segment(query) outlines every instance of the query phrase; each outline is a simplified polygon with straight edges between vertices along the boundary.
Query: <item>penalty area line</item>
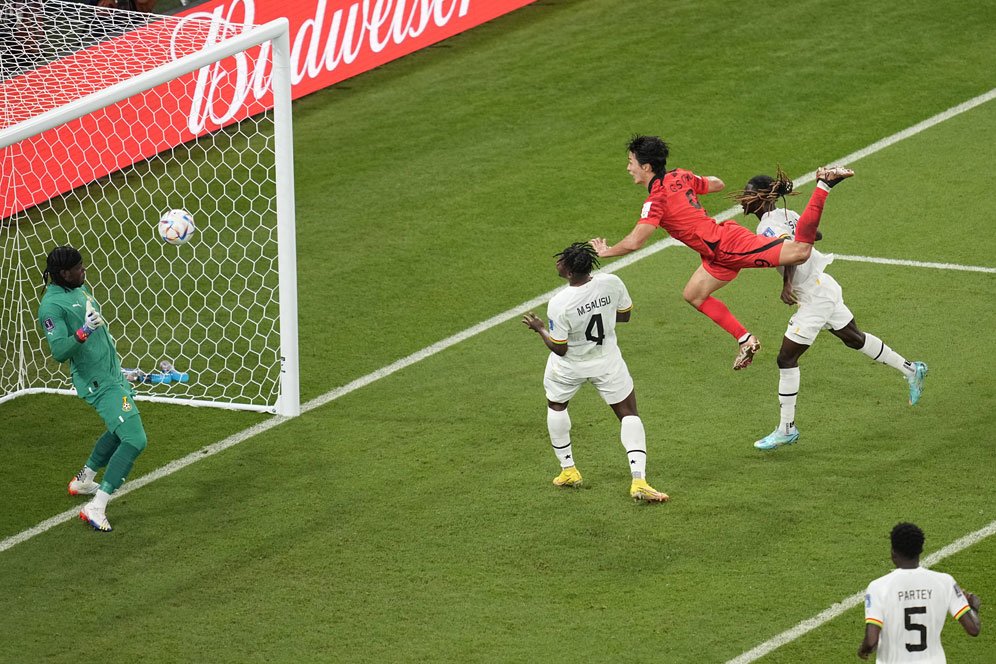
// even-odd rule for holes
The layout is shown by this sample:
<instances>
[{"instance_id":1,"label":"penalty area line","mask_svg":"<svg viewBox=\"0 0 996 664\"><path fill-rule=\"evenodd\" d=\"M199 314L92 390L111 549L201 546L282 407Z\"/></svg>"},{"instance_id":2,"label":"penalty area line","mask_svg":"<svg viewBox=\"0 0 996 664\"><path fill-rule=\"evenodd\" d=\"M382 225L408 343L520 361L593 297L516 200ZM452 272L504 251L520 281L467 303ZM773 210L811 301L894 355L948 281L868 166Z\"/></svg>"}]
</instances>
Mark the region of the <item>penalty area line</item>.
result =
<instances>
[{"instance_id":1,"label":"penalty area line","mask_svg":"<svg viewBox=\"0 0 996 664\"><path fill-rule=\"evenodd\" d=\"M804 621L733 659L729 660L726 664L750 664L780 647L797 639L809 632L818 628L849 610L858 606L863 602L864 590L852 595L828 608L815 616ZM941 561L972 546L996 533L996 520L986 526L963 537L935 552L923 558L921 562L923 566L929 568Z\"/></svg>"}]
</instances>

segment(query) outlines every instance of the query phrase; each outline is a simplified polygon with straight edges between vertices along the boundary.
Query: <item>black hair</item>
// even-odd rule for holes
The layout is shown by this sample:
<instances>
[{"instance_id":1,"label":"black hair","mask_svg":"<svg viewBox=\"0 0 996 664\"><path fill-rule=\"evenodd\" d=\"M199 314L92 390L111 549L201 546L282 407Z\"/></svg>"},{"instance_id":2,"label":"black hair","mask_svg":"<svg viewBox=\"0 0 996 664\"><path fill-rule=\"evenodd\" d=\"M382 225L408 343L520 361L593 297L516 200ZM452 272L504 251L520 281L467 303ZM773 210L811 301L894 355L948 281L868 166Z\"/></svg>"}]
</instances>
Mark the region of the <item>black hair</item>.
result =
<instances>
[{"instance_id":1,"label":"black hair","mask_svg":"<svg viewBox=\"0 0 996 664\"><path fill-rule=\"evenodd\" d=\"M598 254L589 242L575 242L561 252L555 255L573 275L586 275L599 266Z\"/></svg>"},{"instance_id":2,"label":"black hair","mask_svg":"<svg viewBox=\"0 0 996 664\"><path fill-rule=\"evenodd\" d=\"M908 559L917 559L923 551L923 547L925 536L922 530L914 524L906 522L900 522L891 530L891 543L893 551Z\"/></svg>"},{"instance_id":3,"label":"black hair","mask_svg":"<svg viewBox=\"0 0 996 664\"><path fill-rule=\"evenodd\" d=\"M666 164L669 154L669 145L658 136L635 135L630 140L627 147L628 151L634 154L638 163L643 165L648 163L656 176L663 176L666 169Z\"/></svg>"},{"instance_id":4,"label":"black hair","mask_svg":"<svg viewBox=\"0 0 996 664\"><path fill-rule=\"evenodd\" d=\"M69 245L64 246L59 246L50 251L47 257L45 269L43 273L43 279L46 284L51 280L58 285L63 286L67 286L61 276L61 271L70 269L78 265L82 262L82 257L79 251Z\"/></svg>"},{"instance_id":5,"label":"black hair","mask_svg":"<svg viewBox=\"0 0 996 664\"><path fill-rule=\"evenodd\" d=\"M763 174L756 175L749 180L744 189L731 193L729 197L738 202L752 208L759 204L766 205L786 196L795 195L793 182L778 165L775 177Z\"/></svg>"},{"instance_id":6,"label":"black hair","mask_svg":"<svg viewBox=\"0 0 996 664\"><path fill-rule=\"evenodd\" d=\"M755 190L761 192L767 192L771 191L774 180L771 176L762 174L752 177L747 183L747 187L753 188Z\"/></svg>"}]
</instances>

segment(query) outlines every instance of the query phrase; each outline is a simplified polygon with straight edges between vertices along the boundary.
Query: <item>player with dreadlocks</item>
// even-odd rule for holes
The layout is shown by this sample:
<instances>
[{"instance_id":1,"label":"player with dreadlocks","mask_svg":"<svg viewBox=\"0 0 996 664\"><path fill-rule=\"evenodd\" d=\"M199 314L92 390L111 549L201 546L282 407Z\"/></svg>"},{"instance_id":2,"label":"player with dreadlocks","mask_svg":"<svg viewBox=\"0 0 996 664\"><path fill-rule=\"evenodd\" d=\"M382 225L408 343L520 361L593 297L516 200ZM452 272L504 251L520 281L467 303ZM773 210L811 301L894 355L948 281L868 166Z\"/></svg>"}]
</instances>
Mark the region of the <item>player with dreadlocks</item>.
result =
<instances>
[{"instance_id":1,"label":"player with dreadlocks","mask_svg":"<svg viewBox=\"0 0 996 664\"><path fill-rule=\"evenodd\" d=\"M795 423L796 402L800 386L799 358L812 344L822 329L828 329L848 347L859 351L875 361L892 367L904 375L909 386L909 403L914 406L920 398L928 368L924 362L910 362L894 351L879 338L858 328L853 315L843 301L841 287L833 277L824 271L834 258L813 248L808 259L799 265L778 267L783 276L781 299L788 306L798 304L799 308L789 321L777 359L779 371L778 397L781 417L779 425L773 432L753 444L758 449L769 450L798 441L799 433ZM758 216L757 234L768 239L783 238L791 241L796 235L800 216L785 205L786 196L794 194L792 182L779 167L775 176L757 175L749 180L743 190L733 196L741 205L745 214ZM815 240L822 239L818 231Z\"/></svg>"},{"instance_id":2,"label":"player with dreadlocks","mask_svg":"<svg viewBox=\"0 0 996 664\"><path fill-rule=\"evenodd\" d=\"M550 351L544 377L544 385L548 402L547 422L551 443L563 471L552 481L557 486L572 487L581 486L582 478L575 464L570 436L571 422L567 409L570 400L585 382L591 382L621 422L621 442L626 451L632 477L630 495L635 501L666 502L669 496L652 488L646 480L646 437L643 424L638 414L634 383L617 344L616 323L630 321L633 303L622 280L613 274L591 272L600 264L591 244L578 242L555 255L557 273L569 284L553 296L548 305L549 330L533 312L527 313L521 322L538 333Z\"/></svg>"},{"instance_id":3,"label":"player with dreadlocks","mask_svg":"<svg viewBox=\"0 0 996 664\"><path fill-rule=\"evenodd\" d=\"M44 275L46 289L38 309L38 319L44 330L52 356L58 362L69 362L72 381L78 395L96 410L106 425L106 430L97 441L85 465L69 483L68 490L71 495L94 495L93 499L82 507L79 516L97 531L108 532L112 530L104 511L112 493L122 485L135 460L148 442L131 387L123 376L113 339L108 332L99 307L85 281L85 267L81 253L71 246L59 246L48 253ZM96 472L106 467L99 485L95 480Z\"/></svg>"},{"instance_id":4,"label":"player with dreadlocks","mask_svg":"<svg viewBox=\"0 0 996 664\"><path fill-rule=\"evenodd\" d=\"M660 137L639 135L632 138L628 146L628 170L635 184L647 187L649 193L636 226L623 240L610 247L603 237L590 240L600 257L621 256L640 249L659 227L700 254L702 262L684 287L683 298L733 336L740 346L732 369L737 370L749 367L761 344L733 315L726 306L711 295L733 280L742 268L758 268L800 264L809 257L827 194L834 185L853 175L853 171L840 167L823 167L817 170L817 186L799 222L799 231L794 241L760 237L732 221L718 223L705 212L698 199L699 195L721 191L725 186L722 180L713 176L701 177L685 169L665 170L670 148Z\"/></svg>"},{"instance_id":5,"label":"player with dreadlocks","mask_svg":"<svg viewBox=\"0 0 996 664\"><path fill-rule=\"evenodd\" d=\"M981 627L979 613L981 602L976 595L962 590L951 575L926 569L919 565L925 539L923 531L915 524L903 522L896 525L891 532L891 558L897 569L869 583L865 597L865 636L856 654L864 660L878 647L876 661L880 664L897 664L909 662L946 662L940 637L947 613L957 620L971 637L979 636Z\"/></svg>"}]
</instances>

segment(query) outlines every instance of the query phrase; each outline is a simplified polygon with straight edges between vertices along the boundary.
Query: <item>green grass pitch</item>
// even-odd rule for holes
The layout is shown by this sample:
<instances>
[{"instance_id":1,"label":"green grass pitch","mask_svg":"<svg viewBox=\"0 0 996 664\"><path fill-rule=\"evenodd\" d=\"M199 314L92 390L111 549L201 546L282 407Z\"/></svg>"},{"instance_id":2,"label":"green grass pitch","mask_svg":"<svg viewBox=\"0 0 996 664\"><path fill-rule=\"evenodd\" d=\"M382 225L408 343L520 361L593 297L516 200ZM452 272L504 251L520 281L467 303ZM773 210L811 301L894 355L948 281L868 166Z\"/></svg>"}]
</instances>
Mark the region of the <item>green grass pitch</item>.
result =
<instances>
[{"instance_id":1,"label":"green grass pitch","mask_svg":"<svg viewBox=\"0 0 996 664\"><path fill-rule=\"evenodd\" d=\"M574 446L587 486L567 492L549 484L558 469L545 430L542 345L516 318L110 503L114 533L103 537L74 520L0 552L2 662L76 662L81 655L120 662L725 662L861 590L889 569L887 531L900 519L921 524L929 553L996 520L991 474L996 464L996 382L993 378L996 274L837 261L831 267L860 326L931 369L922 403L910 409L901 377L826 335L802 358L798 445L762 455L750 446L777 422L775 353L791 310L778 301L779 279L773 271L749 272L718 294L766 345L753 368L730 372L734 343L680 298L681 288L699 260L686 248L669 248L619 271L637 302L632 322L619 330L648 434L650 482L673 496L670 505L636 506L627 498L628 474L614 416L590 389L571 402ZM464 35L295 102L302 390L305 402L559 286L551 256L572 241L628 233L645 195L625 174L625 143L632 133L662 133L672 144L671 164L722 177L731 189L778 164L799 176L996 87L996 7L976 2L735 4L617 0L542 0ZM842 254L996 267L991 195L996 106L990 102L852 164L858 175L833 191L824 213L822 250ZM0 404L0 447L5 459L0 538L11 537L77 504L64 490L100 432L99 419L78 399L43 395ZM267 419L260 415L142 403L149 441L132 479ZM938 564L983 599L983 634L971 640L952 622L943 633L949 662L996 662L996 640L985 612L996 601L995 542L990 537ZM864 627L858 607L767 655L763 662L852 662ZM731 202L718 194L702 198L710 213L725 211Z\"/></svg>"}]
</instances>

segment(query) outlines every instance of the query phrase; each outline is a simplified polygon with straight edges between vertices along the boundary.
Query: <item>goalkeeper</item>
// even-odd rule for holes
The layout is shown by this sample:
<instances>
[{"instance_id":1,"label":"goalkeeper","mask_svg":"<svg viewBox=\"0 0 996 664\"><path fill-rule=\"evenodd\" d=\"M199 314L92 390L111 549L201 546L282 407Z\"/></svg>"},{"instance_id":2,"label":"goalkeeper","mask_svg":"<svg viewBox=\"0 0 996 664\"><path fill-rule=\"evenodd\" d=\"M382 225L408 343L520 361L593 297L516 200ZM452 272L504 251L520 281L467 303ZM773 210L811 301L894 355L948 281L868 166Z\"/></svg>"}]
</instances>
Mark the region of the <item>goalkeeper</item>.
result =
<instances>
[{"instance_id":1,"label":"goalkeeper","mask_svg":"<svg viewBox=\"0 0 996 664\"><path fill-rule=\"evenodd\" d=\"M85 269L81 253L71 246L59 246L48 254L44 277L46 289L38 310L38 319L44 330L52 356L58 362L69 362L73 383L78 395L97 411L107 428L97 441L85 465L69 483L68 490L71 495L83 494L95 496L80 510L80 517L98 531L107 532L112 530L104 512L112 493L122 485L135 460L146 446L147 439L131 387L123 376L115 346L90 290L84 283ZM96 473L107 466L99 485L95 480Z\"/></svg>"}]
</instances>

